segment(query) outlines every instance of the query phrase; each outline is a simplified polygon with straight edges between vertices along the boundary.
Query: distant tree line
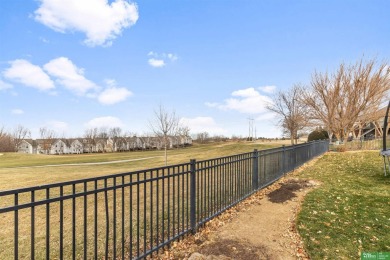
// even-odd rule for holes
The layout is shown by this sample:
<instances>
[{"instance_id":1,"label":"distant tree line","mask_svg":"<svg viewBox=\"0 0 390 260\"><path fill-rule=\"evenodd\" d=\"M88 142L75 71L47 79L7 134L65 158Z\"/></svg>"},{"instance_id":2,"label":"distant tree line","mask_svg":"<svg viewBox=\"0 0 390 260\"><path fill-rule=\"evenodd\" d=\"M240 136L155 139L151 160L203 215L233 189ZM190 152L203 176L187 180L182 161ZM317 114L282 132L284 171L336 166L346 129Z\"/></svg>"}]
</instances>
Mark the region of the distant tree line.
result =
<instances>
[{"instance_id":1,"label":"distant tree line","mask_svg":"<svg viewBox=\"0 0 390 260\"><path fill-rule=\"evenodd\" d=\"M20 125L16 127L11 131L10 132L6 131L4 127L0 127L0 152L12 152L17 151L17 148L23 139L30 138L31 133L30 130Z\"/></svg>"}]
</instances>

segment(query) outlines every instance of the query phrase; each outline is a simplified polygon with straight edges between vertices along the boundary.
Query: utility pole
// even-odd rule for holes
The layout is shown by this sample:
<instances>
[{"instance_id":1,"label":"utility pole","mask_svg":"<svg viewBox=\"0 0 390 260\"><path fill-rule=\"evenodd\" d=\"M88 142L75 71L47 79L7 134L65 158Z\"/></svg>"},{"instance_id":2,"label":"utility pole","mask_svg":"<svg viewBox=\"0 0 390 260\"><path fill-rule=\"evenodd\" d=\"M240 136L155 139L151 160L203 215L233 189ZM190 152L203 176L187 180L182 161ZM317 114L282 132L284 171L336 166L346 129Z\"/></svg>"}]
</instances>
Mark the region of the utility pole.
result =
<instances>
[{"instance_id":1,"label":"utility pole","mask_svg":"<svg viewBox=\"0 0 390 260\"><path fill-rule=\"evenodd\" d=\"M255 140L257 140L257 129L255 125Z\"/></svg>"},{"instance_id":2,"label":"utility pole","mask_svg":"<svg viewBox=\"0 0 390 260\"><path fill-rule=\"evenodd\" d=\"M254 126L253 128L254 123L254 119L250 117L248 119L247 117L249 124L249 130L248 137L248 141L252 141L253 140Z\"/></svg>"}]
</instances>

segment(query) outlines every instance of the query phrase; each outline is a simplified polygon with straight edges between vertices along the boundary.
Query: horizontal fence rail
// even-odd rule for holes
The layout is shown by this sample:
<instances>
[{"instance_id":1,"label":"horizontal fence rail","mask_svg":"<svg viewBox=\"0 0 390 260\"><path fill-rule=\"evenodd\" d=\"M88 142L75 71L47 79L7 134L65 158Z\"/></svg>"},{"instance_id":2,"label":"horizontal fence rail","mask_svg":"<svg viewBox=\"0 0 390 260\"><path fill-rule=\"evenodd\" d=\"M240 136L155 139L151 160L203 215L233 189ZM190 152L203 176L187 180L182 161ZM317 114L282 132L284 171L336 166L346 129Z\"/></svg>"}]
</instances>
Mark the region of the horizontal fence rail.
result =
<instances>
[{"instance_id":1,"label":"horizontal fence rail","mask_svg":"<svg viewBox=\"0 0 390 260\"><path fill-rule=\"evenodd\" d=\"M104 258L135 259L146 258L165 246L187 234L196 232L198 227L249 196L260 189L265 187L306 162L328 151L329 147L328 141L316 141L308 143L247 153L200 161L192 160L188 163L119 174L0 192L0 259L99 259Z\"/></svg>"}]
</instances>

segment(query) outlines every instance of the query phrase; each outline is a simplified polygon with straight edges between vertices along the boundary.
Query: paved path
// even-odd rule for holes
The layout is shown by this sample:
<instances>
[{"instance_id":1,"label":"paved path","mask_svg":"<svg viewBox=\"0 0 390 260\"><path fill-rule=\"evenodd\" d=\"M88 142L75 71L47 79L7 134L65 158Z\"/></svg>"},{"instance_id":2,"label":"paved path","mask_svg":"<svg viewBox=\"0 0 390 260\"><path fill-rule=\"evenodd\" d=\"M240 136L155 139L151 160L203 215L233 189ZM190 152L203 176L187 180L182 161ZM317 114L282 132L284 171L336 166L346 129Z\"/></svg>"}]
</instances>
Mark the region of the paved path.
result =
<instances>
[{"instance_id":1,"label":"paved path","mask_svg":"<svg viewBox=\"0 0 390 260\"><path fill-rule=\"evenodd\" d=\"M17 168L21 169L26 168L35 168L54 167L74 166L83 166L98 165L113 164L118 163L131 162L145 160L163 157L164 156L156 156L152 157L147 157L134 159L120 160L103 162L99 162L83 163L76 163L60 164L44 165L32 166L12 167L6 167L9 168Z\"/></svg>"}]
</instances>

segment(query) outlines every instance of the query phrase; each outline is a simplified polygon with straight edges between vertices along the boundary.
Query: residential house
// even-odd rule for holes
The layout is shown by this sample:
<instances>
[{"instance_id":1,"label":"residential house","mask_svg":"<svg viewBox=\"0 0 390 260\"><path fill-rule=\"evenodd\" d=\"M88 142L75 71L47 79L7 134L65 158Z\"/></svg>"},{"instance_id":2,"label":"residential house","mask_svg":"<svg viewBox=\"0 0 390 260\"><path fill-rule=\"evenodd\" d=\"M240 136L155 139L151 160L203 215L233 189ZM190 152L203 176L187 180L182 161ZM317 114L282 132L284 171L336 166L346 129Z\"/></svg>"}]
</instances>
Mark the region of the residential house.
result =
<instances>
[{"instance_id":1,"label":"residential house","mask_svg":"<svg viewBox=\"0 0 390 260\"><path fill-rule=\"evenodd\" d=\"M383 129L387 106L377 111L377 112L373 118L376 118L368 122L364 121L360 119L354 124L354 128L350 135L353 138L359 139L361 137L366 139L373 138L379 138L383 136ZM388 121L387 130L387 135L389 131L390 120Z\"/></svg>"},{"instance_id":2,"label":"residential house","mask_svg":"<svg viewBox=\"0 0 390 260\"><path fill-rule=\"evenodd\" d=\"M32 154L34 150L34 140L30 139L23 139L19 144L17 148L18 152L23 153L28 153Z\"/></svg>"},{"instance_id":3,"label":"residential house","mask_svg":"<svg viewBox=\"0 0 390 260\"><path fill-rule=\"evenodd\" d=\"M131 151L145 149L164 149L164 142L163 137L156 137L146 136L138 137L134 136L132 137L123 137L115 138L115 142L110 138L98 138L90 139L85 138L81 139L77 138L71 139L24 139L18 146L18 152L36 154L73 154L90 153L101 152L110 152ZM169 136L167 139L167 148L170 149L176 147L183 147L192 144L192 139L189 137Z\"/></svg>"},{"instance_id":4,"label":"residential house","mask_svg":"<svg viewBox=\"0 0 390 260\"><path fill-rule=\"evenodd\" d=\"M68 139L68 144L67 142L68 148L68 152L72 154L79 154L83 153L83 145L82 140L78 139Z\"/></svg>"},{"instance_id":5,"label":"residential house","mask_svg":"<svg viewBox=\"0 0 390 260\"><path fill-rule=\"evenodd\" d=\"M65 154L69 153L69 150L67 145L65 141L61 139L58 139L51 145L50 154Z\"/></svg>"}]
</instances>

